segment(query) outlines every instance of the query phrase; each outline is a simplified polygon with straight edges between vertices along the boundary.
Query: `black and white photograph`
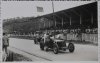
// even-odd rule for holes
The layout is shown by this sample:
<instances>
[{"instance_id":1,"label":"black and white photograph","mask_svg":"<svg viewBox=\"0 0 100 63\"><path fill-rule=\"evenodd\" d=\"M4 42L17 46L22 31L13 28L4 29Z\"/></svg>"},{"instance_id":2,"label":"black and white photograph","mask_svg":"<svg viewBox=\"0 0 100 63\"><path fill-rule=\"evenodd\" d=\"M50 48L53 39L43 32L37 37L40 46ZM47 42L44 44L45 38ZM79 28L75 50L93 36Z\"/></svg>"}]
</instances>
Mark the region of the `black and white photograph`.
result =
<instances>
[{"instance_id":1,"label":"black and white photograph","mask_svg":"<svg viewBox=\"0 0 100 63\"><path fill-rule=\"evenodd\" d=\"M39 61L37 62L52 61L66 61L64 62L71 61L94 61L97 63L98 63L98 39L98 1L55 1L56 0L48 1L9 1L3 0L1 6L1 11L2 29L2 41L1 45L2 45L1 49L2 55L2 62L34 62Z\"/></svg>"}]
</instances>

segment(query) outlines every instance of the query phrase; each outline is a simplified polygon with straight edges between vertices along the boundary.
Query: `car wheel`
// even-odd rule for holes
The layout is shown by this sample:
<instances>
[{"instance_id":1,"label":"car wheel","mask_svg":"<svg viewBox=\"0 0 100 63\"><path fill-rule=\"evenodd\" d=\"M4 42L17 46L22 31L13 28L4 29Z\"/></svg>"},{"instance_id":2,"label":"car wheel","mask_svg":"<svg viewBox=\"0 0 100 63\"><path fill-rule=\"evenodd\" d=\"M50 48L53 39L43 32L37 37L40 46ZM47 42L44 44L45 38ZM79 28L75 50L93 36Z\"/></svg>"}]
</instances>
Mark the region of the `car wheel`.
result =
<instances>
[{"instance_id":1,"label":"car wheel","mask_svg":"<svg viewBox=\"0 0 100 63\"><path fill-rule=\"evenodd\" d=\"M56 43L53 47L53 50L54 54L58 54L58 45Z\"/></svg>"},{"instance_id":2,"label":"car wheel","mask_svg":"<svg viewBox=\"0 0 100 63\"><path fill-rule=\"evenodd\" d=\"M69 43L68 46L69 52L74 52L74 50L75 48L73 43Z\"/></svg>"}]
</instances>

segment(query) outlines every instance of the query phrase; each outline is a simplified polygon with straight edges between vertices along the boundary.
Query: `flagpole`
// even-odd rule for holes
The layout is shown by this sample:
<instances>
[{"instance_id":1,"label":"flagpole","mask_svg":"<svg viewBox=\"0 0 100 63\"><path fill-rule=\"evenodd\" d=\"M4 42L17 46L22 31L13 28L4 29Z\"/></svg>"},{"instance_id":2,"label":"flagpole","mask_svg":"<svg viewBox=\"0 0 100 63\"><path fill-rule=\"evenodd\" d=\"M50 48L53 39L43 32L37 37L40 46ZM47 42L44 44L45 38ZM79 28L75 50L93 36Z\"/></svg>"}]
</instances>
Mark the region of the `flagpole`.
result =
<instances>
[{"instance_id":1,"label":"flagpole","mask_svg":"<svg viewBox=\"0 0 100 63\"><path fill-rule=\"evenodd\" d=\"M53 13L54 15L54 4L52 0L52 5Z\"/></svg>"},{"instance_id":2,"label":"flagpole","mask_svg":"<svg viewBox=\"0 0 100 63\"><path fill-rule=\"evenodd\" d=\"M54 19L54 5L53 0L52 1L52 5L53 15L53 20L55 24L56 22ZM55 37L55 31L56 31L54 27L54 39ZM56 27L56 26L57 25L53 26Z\"/></svg>"},{"instance_id":3,"label":"flagpole","mask_svg":"<svg viewBox=\"0 0 100 63\"><path fill-rule=\"evenodd\" d=\"M52 4L53 16L53 20L56 28L56 22L54 18L54 4L52 0Z\"/></svg>"}]
</instances>

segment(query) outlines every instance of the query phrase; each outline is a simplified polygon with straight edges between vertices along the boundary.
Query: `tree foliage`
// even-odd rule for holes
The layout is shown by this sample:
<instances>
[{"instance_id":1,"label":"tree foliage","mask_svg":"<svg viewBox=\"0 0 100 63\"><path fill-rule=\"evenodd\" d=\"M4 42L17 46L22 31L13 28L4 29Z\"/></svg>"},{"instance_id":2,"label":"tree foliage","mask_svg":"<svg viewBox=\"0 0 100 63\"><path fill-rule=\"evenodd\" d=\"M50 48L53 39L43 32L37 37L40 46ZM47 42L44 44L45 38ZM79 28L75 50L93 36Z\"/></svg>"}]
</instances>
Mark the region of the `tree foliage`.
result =
<instances>
[{"instance_id":1,"label":"tree foliage","mask_svg":"<svg viewBox=\"0 0 100 63\"><path fill-rule=\"evenodd\" d=\"M26 34L30 32L35 32L33 31L44 29L42 28L47 28L51 26L53 26L53 24L52 20L49 20L45 18L38 18L32 17L28 17L20 18L19 17L15 18L7 19L3 20L3 28L4 32L11 33L16 33L14 32L19 33L26 33ZM52 25L49 25L49 21L51 24Z\"/></svg>"}]
</instances>

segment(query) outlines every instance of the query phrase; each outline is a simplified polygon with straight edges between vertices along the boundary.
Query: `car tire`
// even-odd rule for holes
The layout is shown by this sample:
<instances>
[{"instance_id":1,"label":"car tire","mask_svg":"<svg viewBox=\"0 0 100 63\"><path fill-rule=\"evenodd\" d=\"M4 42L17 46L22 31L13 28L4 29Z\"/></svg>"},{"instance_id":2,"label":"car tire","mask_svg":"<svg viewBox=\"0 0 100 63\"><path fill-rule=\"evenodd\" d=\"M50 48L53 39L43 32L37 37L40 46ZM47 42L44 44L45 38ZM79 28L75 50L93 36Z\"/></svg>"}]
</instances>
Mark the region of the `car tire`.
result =
<instances>
[{"instance_id":1,"label":"car tire","mask_svg":"<svg viewBox=\"0 0 100 63\"><path fill-rule=\"evenodd\" d=\"M75 48L75 47L73 43L69 43L68 46L69 52L74 52Z\"/></svg>"},{"instance_id":2,"label":"car tire","mask_svg":"<svg viewBox=\"0 0 100 63\"><path fill-rule=\"evenodd\" d=\"M58 54L58 45L56 44L54 44L53 49L54 54Z\"/></svg>"}]
</instances>

